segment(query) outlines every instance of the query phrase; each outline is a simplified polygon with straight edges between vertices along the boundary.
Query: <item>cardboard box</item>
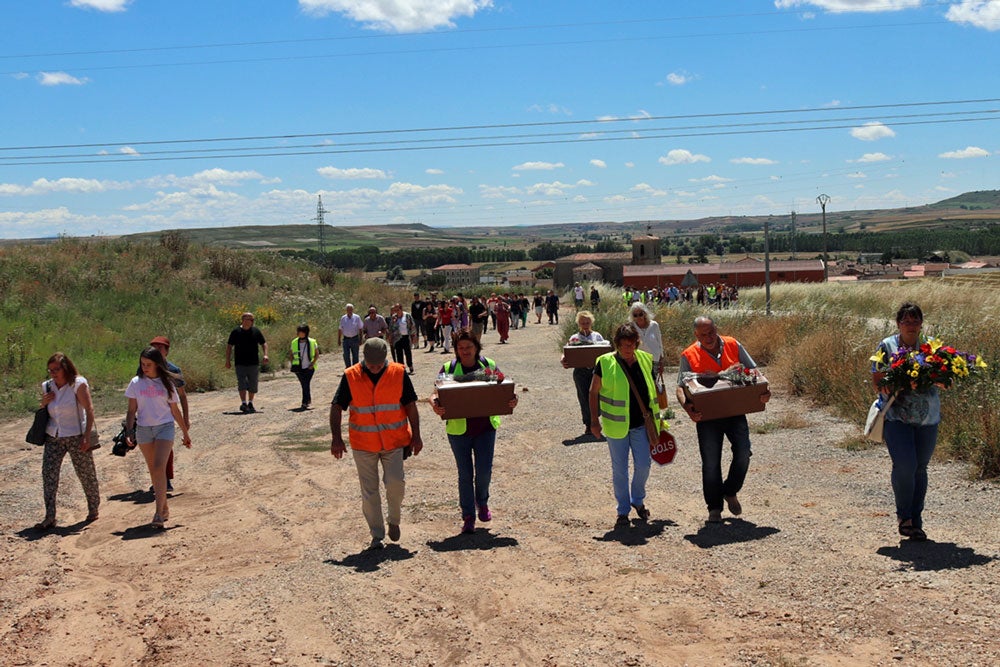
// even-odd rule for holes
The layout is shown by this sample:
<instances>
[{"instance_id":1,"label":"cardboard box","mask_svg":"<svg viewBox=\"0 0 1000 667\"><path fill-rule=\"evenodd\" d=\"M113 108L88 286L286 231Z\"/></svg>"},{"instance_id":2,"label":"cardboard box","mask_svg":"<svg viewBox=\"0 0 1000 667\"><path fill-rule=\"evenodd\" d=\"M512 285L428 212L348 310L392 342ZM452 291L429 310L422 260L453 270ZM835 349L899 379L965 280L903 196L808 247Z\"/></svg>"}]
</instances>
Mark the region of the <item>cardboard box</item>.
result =
<instances>
[{"instance_id":1,"label":"cardboard box","mask_svg":"<svg viewBox=\"0 0 1000 667\"><path fill-rule=\"evenodd\" d=\"M613 351L613 347L609 341L592 345L565 345L563 349L566 362L570 368L591 368L595 366L597 357Z\"/></svg>"},{"instance_id":2,"label":"cardboard box","mask_svg":"<svg viewBox=\"0 0 1000 667\"><path fill-rule=\"evenodd\" d=\"M695 410L701 413L704 421L763 411L765 407L759 397L768 391L768 381L760 375L756 384L741 386L734 386L726 380L719 380L710 388L699 383L696 378L688 378L682 387L686 397L693 402Z\"/></svg>"},{"instance_id":3,"label":"cardboard box","mask_svg":"<svg viewBox=\"0 0 1000 667\"><path fill-rule=\"evenodd\" d=\"M514 397L514 383L506 378L502 383L477 381L465 382L446 382L437 387L440 404L446 409L443 419L482 417L513 414L509 403Z\"/></svg>"}]
</instances>

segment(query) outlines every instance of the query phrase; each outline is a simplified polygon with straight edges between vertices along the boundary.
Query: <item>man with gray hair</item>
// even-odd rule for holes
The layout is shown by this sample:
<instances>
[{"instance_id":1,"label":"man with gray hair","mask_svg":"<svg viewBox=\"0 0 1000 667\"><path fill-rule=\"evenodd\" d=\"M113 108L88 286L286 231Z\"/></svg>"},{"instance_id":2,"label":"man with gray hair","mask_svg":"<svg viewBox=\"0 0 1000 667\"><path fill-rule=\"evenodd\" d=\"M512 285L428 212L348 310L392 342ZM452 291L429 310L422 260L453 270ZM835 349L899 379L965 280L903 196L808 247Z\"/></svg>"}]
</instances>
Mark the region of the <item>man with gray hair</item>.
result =
<instances>
[{"instance_id":1,"label":"man with gray hair","mask_svg":"<svg viewBox=\"0 0 1000 667\"><path fill-rule=\"evenodd\" d=\"M360 316L355 313L353 304L349 303L345 305L345 314L341 317L338 332L338 346L342 346L345 369L359 362L360 336L362 329L362 321Z\"/></svg>"},{"instance_id":2,"label":"man with gray hair","mask_svg":"<svg viewBox=\"0 0 1000 667\"><path fill-rule=\"evenodd\" d=\"M363 514L369 526L371 537L370 549L382 549L387 530L383 519L378 469L381 462L388 509L388 537L394 542L400 539L401 505L405 489L403 460L411 453L416 456L422 448L415 391L403 363L387 362L388 344L383 338L374 337L364 341L362 362L347 368L331 403L329 420L332 436L330 451L336 459L343 458L346 448L341 430L343 411L349 410L349 441L360 481Z\"/></svg>"},{"instance_id":3,"label":"man with gray hair","mask_svg":"<svg viewBox=\"0 0 1000 667\"><path fill-rule=\"evenodd\" d=\"M742 514L742 507L737 495L743 486L752 453L747 419L745 414L704 421L701 414L687 398L683 390L686 373L719 373L734 367L756 368L756 364L740 343L734 338L719 335L714 321L709 316L699 316L694 321L695 342L684 350L680 358L676 395L679 402L696 426L702 465L703 494L709 513L708 523L718 523L722 521L723 500L734 517ZM722 449L724 436L731 444L733 457L726 479L722 475ZM767 403L771 393L766 392L760 396L761 403Z\"/></svg>"}]
</instances>

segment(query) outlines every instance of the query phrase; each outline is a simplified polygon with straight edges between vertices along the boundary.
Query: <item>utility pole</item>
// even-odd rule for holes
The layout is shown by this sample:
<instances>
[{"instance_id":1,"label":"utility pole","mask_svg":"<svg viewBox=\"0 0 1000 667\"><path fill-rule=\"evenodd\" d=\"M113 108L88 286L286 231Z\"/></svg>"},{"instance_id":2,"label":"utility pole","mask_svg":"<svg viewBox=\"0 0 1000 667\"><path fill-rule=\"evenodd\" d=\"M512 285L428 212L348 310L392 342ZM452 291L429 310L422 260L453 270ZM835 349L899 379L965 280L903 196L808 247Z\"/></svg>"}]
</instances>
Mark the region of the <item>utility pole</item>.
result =
<instances>
[{"instance_id":1,"label":"utility pole","mask_svg":"<svg viewBox=\"0 0 1000 667\"><path fill-rule=\"evenodd\" d=\"M796 213L793 209L791 212L791 255L790 259L795 261L796 257Z\"/></svg>"},{"instance_id":2,"label":"utility pole","mask_svg":"<svg viewBox=\"0 0 1000 667\"><path fill-rule=\"evenodd\" d=\"M321 195L318 196L317 212L316 216L313 220L317 221L319 226L319 247L320 253L324 254L326 253L325 240L325 229L324 214L330 212L323 208Z\"/></svg>"},{"instance_id":3,"label":"utility pole","mask_svg":"<svg viewBox=\"0 0 1000 667\"><path fill-rule=\"evenodd\" d=\"M769 222L771 215L764 220L764 234L765 274L765 293L766 315L771 316L770 272L769 241Z\"/></svg>"},{"instance_id":4,"label":"utility pole","mask_svg":"<svg viewBox=\"0 0 1000 667\"><path fill-rule=\"evenodd\" d=\"M828 248L826 214L826 206L831 198L825 194L820 194L816 200L821 206L822 212L823 253L824 282L828 282L828 256L827 252Z\"/></svg>"}]
</instances>

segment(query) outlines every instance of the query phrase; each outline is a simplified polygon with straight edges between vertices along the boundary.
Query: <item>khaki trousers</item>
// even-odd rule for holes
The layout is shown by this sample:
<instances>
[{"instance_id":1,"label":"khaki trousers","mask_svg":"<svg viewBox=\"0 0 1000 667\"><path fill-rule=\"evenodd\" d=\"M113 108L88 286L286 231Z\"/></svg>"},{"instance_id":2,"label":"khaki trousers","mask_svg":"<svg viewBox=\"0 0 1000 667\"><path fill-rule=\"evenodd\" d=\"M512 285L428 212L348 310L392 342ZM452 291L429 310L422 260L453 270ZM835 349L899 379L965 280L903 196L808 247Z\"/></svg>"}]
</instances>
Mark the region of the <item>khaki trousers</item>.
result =
<instances>
[{"instance_id":1,"label":"khaki trousers","mask_svg":"<svg viewBox=\"0 0 1000 667\"><path fill-rule=\"evenodd\" d=\"M381 461L383 471L382 482L385 486L388 509L388 524L400 525L402 499L403 501L405 486L403 458L403 448L374 452L351 450L357 468L362 498L362 510L369 527L373 539L381 540L385 539L385 525L382 514L381 495L379 485L378 465Z\"/></svg>"}]
</instances>

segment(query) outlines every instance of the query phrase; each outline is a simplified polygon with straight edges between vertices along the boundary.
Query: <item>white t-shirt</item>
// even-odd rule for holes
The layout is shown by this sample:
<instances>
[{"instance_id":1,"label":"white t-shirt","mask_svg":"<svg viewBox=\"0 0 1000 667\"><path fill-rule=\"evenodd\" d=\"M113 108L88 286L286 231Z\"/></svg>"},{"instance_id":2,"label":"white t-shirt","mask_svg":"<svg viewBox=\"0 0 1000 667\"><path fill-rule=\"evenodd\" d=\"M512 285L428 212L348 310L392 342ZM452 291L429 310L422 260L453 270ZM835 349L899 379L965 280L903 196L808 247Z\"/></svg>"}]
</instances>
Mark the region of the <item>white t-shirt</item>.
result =
<instances>
[{"instance_id":1,"label":"white t-shirt","mask_svg":"<svg viewBox=\"0 0 1000 667\"><path fill-rule=\"evenodd\" d=\"M81 385L89 385L86 379L78 374L74 385L67 383L61 388L57 387L55 382L51 380L42 383L42 390L45 394L49 388L55 393L55 398L47 407L50 416L46 431L48 435L55 437L68 437L81 435L85 432L86 414L82 407L77 406L76 393Z\"/></svg>"},{"instance_id":2,"label":"white t-shirt","mask_svg":"<svg viewBox=\"0 0 1000 667\"><path fill-rule=\"evenodd\" d=\"M151 379L144 376L136 376L130 382L125 392L126 397L138 401L137 425L146 427L156 426L174 421L174 417L170 408L170 403L179 403L179 398L175 389L169 396L160 378Z\"/></svg>"}]
</instances>

